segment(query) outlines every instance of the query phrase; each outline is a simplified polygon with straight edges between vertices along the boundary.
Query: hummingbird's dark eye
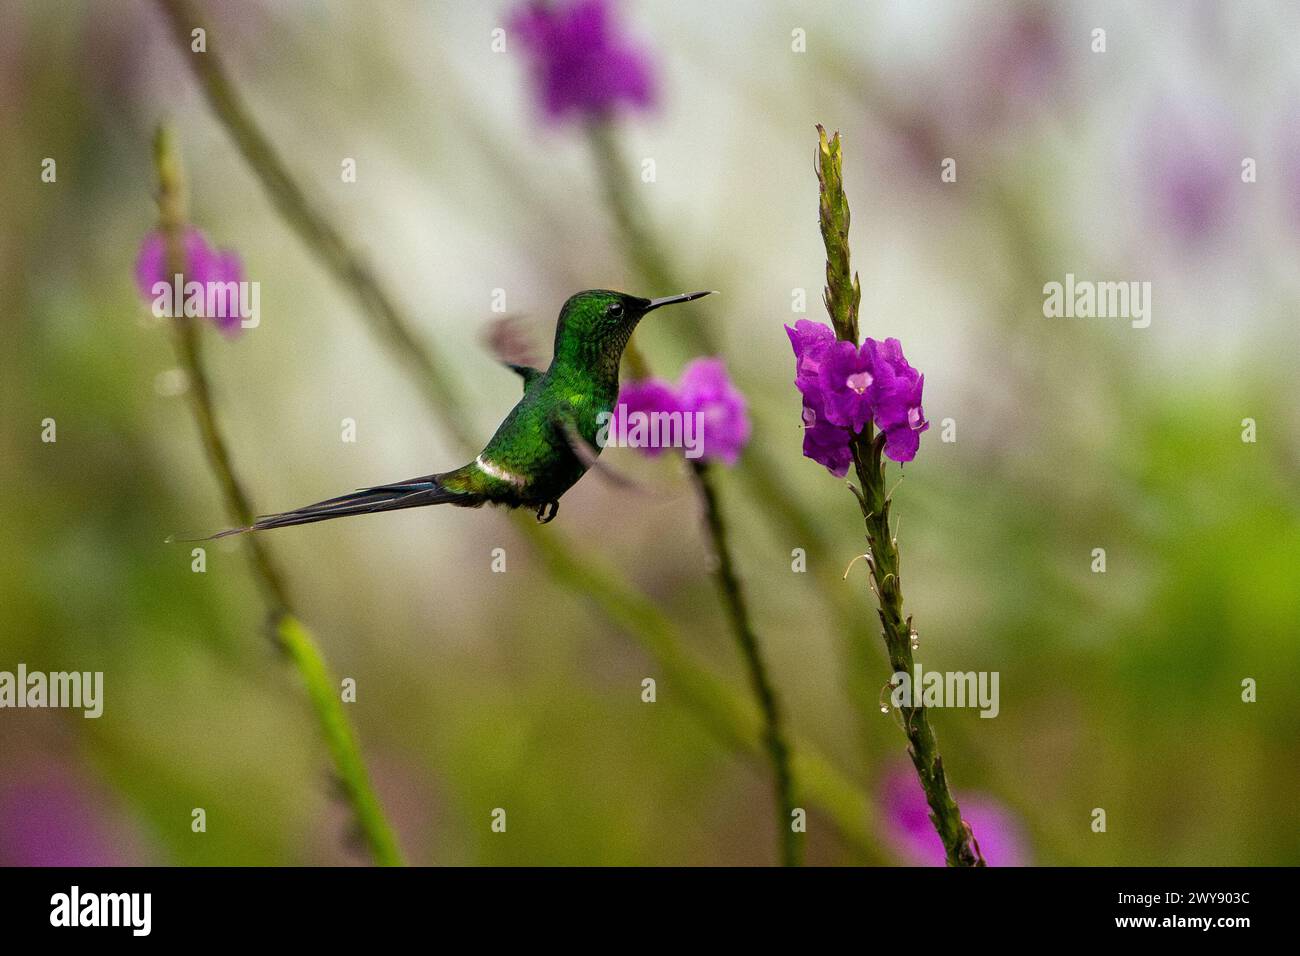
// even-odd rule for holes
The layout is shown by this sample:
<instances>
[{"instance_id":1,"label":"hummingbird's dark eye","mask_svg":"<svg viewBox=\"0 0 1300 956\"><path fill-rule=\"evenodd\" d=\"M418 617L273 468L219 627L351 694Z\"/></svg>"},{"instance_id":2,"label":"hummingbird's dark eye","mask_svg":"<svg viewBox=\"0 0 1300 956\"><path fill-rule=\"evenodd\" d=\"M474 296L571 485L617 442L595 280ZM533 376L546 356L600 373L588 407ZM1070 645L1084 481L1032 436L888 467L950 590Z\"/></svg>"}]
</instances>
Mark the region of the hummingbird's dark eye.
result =
<instances>
[{"instance_id":1,"label":"hummingbird's dark eye","mask_svg":"<svg viewBox=\"0 0 1300 956\"><path fill-rule=\"evenodd\" d=\"M622 318L625 312L624 305L620 302L615 301L611 303L607 308L607 313L611 318L618 319Z\"/></svg>"}]
</instances>

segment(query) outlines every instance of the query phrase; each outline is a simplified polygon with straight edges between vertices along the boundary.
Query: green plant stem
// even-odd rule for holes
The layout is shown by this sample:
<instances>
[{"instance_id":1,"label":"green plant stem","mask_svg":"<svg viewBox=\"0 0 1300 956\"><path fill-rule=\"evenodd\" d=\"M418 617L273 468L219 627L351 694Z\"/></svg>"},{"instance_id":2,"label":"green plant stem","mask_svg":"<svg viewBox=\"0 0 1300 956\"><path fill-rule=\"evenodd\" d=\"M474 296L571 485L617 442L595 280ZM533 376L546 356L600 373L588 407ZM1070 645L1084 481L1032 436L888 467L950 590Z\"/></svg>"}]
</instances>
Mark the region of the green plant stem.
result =
<instances>
[{"instance_id":1,"label":"green plant stem","mask_svg":"<svg viewBox=\"0 0 1300 956\"><path fill-rule=\"evenodd\" d=\"M191 405L202 443L219 484L231 518L240 527L251 525L255 520L255 511L235 474L229 450L216 419L210 385L202 359L201 329L195 321L182 316L174 319L172 325L178 359L186 373ZM276 616L290 613L290 602L284 577L261 538L249 535L248 546L250 558L256 572L255 579L272 614Z\"/></svg>"},{"instance_id":2,"label":"green plant stem","mask_svg":"<svg viewBox=\"0 0 1300 956\"><path fill-rule=\"evenodd\" d=\"M476 449L466 427L469 417L444 370L449 367L434 350L410 332L411 324L348 243L313 208L231 85L212 38L204 55L190 54L190 31L197 21L186 0L157 0L169 18L178 52L187 60L216 115L286 221L333 275L362 304L362 314L381 338L389 342L424 387L422 394L431 408L463 449L472 454ZM546 557L551 574L562 584L587 596L612 619L623 623L667 671L690 676L696 685L709 687L712 694L725 695L726 687L700 666L679 654L676 629L637 593L621 586L618 576L602 568L594 556L584 554L580 560L555 529L543 529L522 513L516 521L525 538ZM829 815L846 842L865 855L882 856L874 836L868 829L872 803L808 742L795 737L791 774L807 797ZM734 706L711 707L705 694L693 694L687 700L727 742L743 742L749 738L741 712Z\"/></svg>"},{"instance_id":3,"label":"green plant stem","mask_svg":"<svg viewBox=\"0 0 1300 956\"><path fill-rule=\"evenodd\" d=\"M874 584L888 657L894 673L913 674L912 621L904 612L898 544L889 527L891 500L887 491L883 457L884 435L874 436L870 422L864 431L851 439L854 469L861 488L854 490L864 518L869 548L866 558ZM843 187L841 146L838 132L829 141L823 128L818 125L819 145L815 163L819 184L819 221L827 256L825 305L838 339L859 345L858 313L861 295L858 278L851 268L849 241L850 211ZM962 820L958 805L950 792L937 742L925 708L915 704L915 694L912 705L900 708L911 757L931 811L931 819L944 845L948 863L952 866L981 866L985 864L970 826Z\"/></svg>"},{"instance_id":4,"label":"green plant stem","mask_svg":"<svg viewBox=\"0 0 1300 956\"><path fill-rule=\"evenodd\" d=\"M278 637L304 682L314 711L334 763L345 798L355 813L359 830L375 861L382 866L402 866L403 858L395 837L371 784L353 731L344 711L339 692L339 682L329 669L313 636L297 617L287 614L280 618L277 628Z\"/></svg>"},{"instance_id":5,"label":"green plant stem","mask_svg":"<svg viewBox=\"0 0 1300 956\"><path fill-rule=\"evenodd\" d=\"M252 534L247 538L250 560L281 646L289 655L306 687L313 709L331 755L345 797L356 817L357 825L375 862L387 866L403 864L399 847L372 788L354 735L342 709L337 682L326 666L313 636L293 612L284 576L261 538ZM230 517L240 526L253 524L255 512L235 471L228 445L218 423L202 355L201 330L196 319L180 314L171 319L178 358L187 376L192 407L204 449L220 485ZM160 227L165 235L168 277L187 273L183 236L186 220L182 169L178 151L168 132L160 128L154 150L159 182Z\"/></svg>"},{"instance_id":6,"label":"green plant stem","mask_svg":"<svg viewBox=\"0 0 1300 956\"><path fill-rule=\"evenodd\" d=\"M860 504L866 525L869 551L868 563L879 603L879 614L890 664L894 673L914 674L914 661L911 647L912 619L904 615L900 562L897 538L891 535L889 525L891 501L885 486L885 468L882 458L884 434L872 436L870 424L867 431L855 437L851 446L855 472L861 486ZM913 693L913 705L899 708L903 726L910 744L909 753L931 810L931 818L943 842L949 866L983 866L984 861L969 825L962 820L959 808L949 789L937 741L925 708L915 703L919 694Z\"/></svg>"},{"instance_id":7,"label":"green plant stem","mask_svg":"<svg viewBox=\"0 0 1300 956\"><path fill-rule=\"evenodd\" d=\"M794 809L793 782L790 764L790 748L786 738L780 707L748 612L744 592L739 581L718 500L713 472L707 462L697 459L690 462L691 476L704 505L703 511L714 551L715 571L724 606L746 667L752 690L764 721L763 744L773 769L781 862L788 866L799 865L800 847L792 823Z\"/></svg>"}]
</instances>

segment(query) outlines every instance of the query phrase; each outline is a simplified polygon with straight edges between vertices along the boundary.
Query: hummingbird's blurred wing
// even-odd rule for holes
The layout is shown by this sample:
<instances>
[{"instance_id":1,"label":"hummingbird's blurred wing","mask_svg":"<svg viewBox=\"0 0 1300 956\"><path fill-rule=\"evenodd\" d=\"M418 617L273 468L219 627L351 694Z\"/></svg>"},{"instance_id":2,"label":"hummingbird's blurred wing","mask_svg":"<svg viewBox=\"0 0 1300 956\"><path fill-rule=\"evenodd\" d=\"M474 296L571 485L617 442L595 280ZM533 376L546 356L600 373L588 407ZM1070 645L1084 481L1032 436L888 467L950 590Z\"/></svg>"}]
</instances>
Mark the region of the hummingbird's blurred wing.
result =
<instances>
[{"instance_id":1,"label":"hummingbird's blurred wing","mask_svg":"<svg viewBox=\"0 0 1300 956\"><path fill-rule=\"evenodd\" d=\"M574 454L586 469L593 471L616 486L650 493L648 488L641 483L623 474L599 460L599 452L583 436L571 416L557 413L556 422Z\"/></svg>"}]
</instances>

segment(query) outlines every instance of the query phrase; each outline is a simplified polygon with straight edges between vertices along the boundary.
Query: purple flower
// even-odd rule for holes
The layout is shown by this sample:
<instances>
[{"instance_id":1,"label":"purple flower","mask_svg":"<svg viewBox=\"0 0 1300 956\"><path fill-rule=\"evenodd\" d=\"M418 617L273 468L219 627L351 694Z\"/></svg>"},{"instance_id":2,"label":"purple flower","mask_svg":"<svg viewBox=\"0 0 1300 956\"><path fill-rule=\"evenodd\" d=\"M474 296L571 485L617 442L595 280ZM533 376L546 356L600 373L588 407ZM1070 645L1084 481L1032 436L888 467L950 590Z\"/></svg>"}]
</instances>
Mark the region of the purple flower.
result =
<instances>
[{"instance_id":1,"label":"purple flower","mask_svg":"<svg viewBox=\"0 0 1300 956\"><path fill-rule=\"evenodd\" d=\"M818 376L826 420L857 433L861 431L871 419L879 388L876 382L874 342L869 338L859 349L850 342L837 341L826 349L820 362Z\"/></svg>"},{"instance_id":2,"label":"purple flower","mask_svg":"<svg viewBox=\"0 0 1300 956\"><path fill-rule=\"evenodd\" d=\"M836 341L834 333L829 326L805 319L801 319L796 322L795 327L785 326L789 338L796 357L796 387L806 394L809 388L815 388L822 359L827 349Z\"/></svg>"},{"instance_id":3,"label":"purple flower","mask_svg":"<svg viewBox=\"0 0 1300 956\"><path fill-rule=\"evenodd\" d=\"M885 455L899 463L913 460L919 445L919 434L929 428L922 405L924 377L905 360L898 340L890 338L879 344L868 338L865 348L871 346L875 356L874 366L877 371L879 391L874 416L876 424L886 435Z\"/></svg>"},{"instance_id":4,"label":"purple flower","mask_svg":"<svg viewBox=\"0 0 1300 956\"><path fill-rule=\"evenodd\" d=\"M610 433L629 436L633 443L629 446L637 448L649 457L656 457L662 452L664 445L652 440L654 436L637 431L633 424L638 417L664 413L681 412L681 401L670 383L656 378L651 378L626 383L621 388L611 420ZM639 440L643 436L647 439L643 442Z\"/></svg>"},{"instance_id":5,"label":"purple flower","mask_svg":"<svg viewBox=\"0 0 1300 956\"><path fill-rule=\"evenodd\" d=\"M785 326L796 358L796 386L803 396L804 455L823 465L839 478L846 474L851 460L849 442L873 420L886 436L885 455L900 463L912 460L919 446L919 434L930 427L921 404L924 379L904 358L899 340L891 338L879 343L869 337L861 347L837 340L828 326L802 319L793 328Z\"/></svg>"},{"instance_id":6,"label":"purple flower","mask_svg":"<svg viewBox=\"0 0 1300 956\"><path fill-rule=\"evenodd\" d=\"M718 358L698 358L689 363L684 370L679 382L678 395L682 410L688 413L699 413L702 426L701 441L702 459L720 461L730 467L734 465L750 437L751 427L745 397L729 380L723 361Z\"/></svg>"},{"instance_id":7,"label":"purple flower","mask_svg":"<svg viewBox=\"0 0 1300 956\"><path fill-rule=\"evenodd\" d=\"M207 289L210 284L239 283L243 281L243 267L238 255L231 250L214 250L198 227L186 227L183 238L184 263L182 273L186 286L195 281ZM135 279L141 295L150 302L156 298L153 288L156 283L163 282L170 286L174 280L168 273L165 233L157 228L146 235L140 247L135 266ZM242 329L238 295L229 295L213 314L203 316L213 320L222 331L233 338Z\"/></svg>"},{"instance_id":8,"label":"purple flower","mask_svg":"<svg viewBox=\"0 0 1300 956\"><path fill-rule=\"evenodd\" d=\"M609 432L652 457L679 441L698 451L700 458L734 465L750 437L751 427L745 398L728 378L723 361L717 358L699 358L687 364L677 386L655 378L626 383L621 389ZM653 418L657 413L675 413L675 422ZM699 416L688 423L685 416Z\"/></svg>"},{"instance_id":9,"label":"purple flower","mask_svg":"<svg viewBox=\"0 0 1300 956\"><path fill-rule=\"evenodd\" d=\"M519 34L531 57L531 68L537 95L548 118L554 122L570 118L609 117L622 103L642 110L652 104L655 85L649 58L622 35L612 18L608 0L575 0L571 2L550 4L530 3L515 14L510 27Z\"/></svg>"},{"instance_id":10,"label":"purple flower","mask_svg":"<svg viewBox=\"0 0 1300 956\"><path fill-rule=\"evenodd\" d=\"M804 429L803 454L821 464L837 477L845 477L852 461L849 445L852 436L849 430L828 420L821 384L822 368L828 354L839 344L831 327L801 318L793 328L785 326L796 360L796 386L803 396L802 420Z\"/></svg>"},{"instance_id":11,"label":"purple flower","mask_svg":"<svg viewBox=\"0 0 1300 956\"><path fill-rule=\"evenodd\" d=\"M852 462L852 455L849 447L851 436L847 429L832 424L819 414L816 406L805 397L803 411L804 435L803 452L805 456L823 465L834 475L841 478L846 475Z\"/></svg>"},{"instance_id":12,"label":"purple flower","mask_svg":"<svg viewBox=\"0 0 1300 956\"><path fill-rule=\"evenodd\" d=\"M930 819L930 812L923 790L911 770L900 769L886 777L881 794L886 841L906 864L916 866L943 866L947 863L944 847ZM969 825L989 866L1028 866L1030 861L1028 845L1020 825L1012 813L995 800L966 793L957 797L963 818Z\"/></svg>"}]
</instances>

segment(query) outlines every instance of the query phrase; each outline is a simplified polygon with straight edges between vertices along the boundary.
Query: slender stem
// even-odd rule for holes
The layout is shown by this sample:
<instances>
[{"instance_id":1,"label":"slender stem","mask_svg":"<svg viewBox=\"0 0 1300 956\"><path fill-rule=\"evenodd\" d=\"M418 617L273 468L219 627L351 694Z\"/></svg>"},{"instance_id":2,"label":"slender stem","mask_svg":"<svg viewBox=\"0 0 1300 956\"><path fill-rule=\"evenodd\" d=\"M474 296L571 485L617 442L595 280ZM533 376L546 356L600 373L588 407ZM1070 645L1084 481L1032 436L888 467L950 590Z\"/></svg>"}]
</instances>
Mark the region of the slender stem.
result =
<instances>
[{"instance_id":1,"label":"slender stem","mask_svg":"<svg viewBox=\"0 0 1300 956\"><path fill-rule=\"evenodd\" d=\"M334 763L343 794L356 815L358 829L376 862L384 866L402 866L403 858L395 837L372 786L353 731L344 711L339 691L339 683L328 667L313 636L296 616L284 615L279 619L277 631L281 642L305 683L309 698Z\"/></svg>"},{"instance_id":2,"label":"slender stem","mask_svg":"<svg viewBox=\"0 0 1300 956\"><path fill-rule=\"evenodd\" d=\"M203 445L219 483L231 517L240 526L251 525L255 519L255 512L244 489L236 477L228 447L216 419L209 381L202 359L201 330L195 321L179 316L172 323L178 358L187 374L191 405ZM259 536L248 536L250 558L256 570L256 580L273 614L277 616L289 613L290 603L284 577L265 544ZM169 262L173 240L169 237ZM184 265L179 265L176 270L183 273Z\"/></svg>"},{"instance_id":3,"label":"slender stem","mask_svg":"<svg viewBox=\"0 0 1300 956\"><path fill-rule=\"evenodd\" d=\"M337 682L326 666L313 636L294 614L283 575L263 541L258 536L247 536L251 563L282 647L287 651L304 683L339 777L344 795L355 813L358 827L376 863L383 865L402 865L402 858L396 840L373 791L354 735L342 709ZM235 471L230 450L218 423L201 351L201 330L196 319L181 313L172 320L178 358L187 374L193 412L207 456L220 485L230 517L241 526L253 523L254 509ZM166 246L167 276L186 275L183 231L186 224L184 181L178 151L168 131L159 129L154 153L159 181L158 205Z\"/></svg>"},{"instance_id":4,"label":"slender stem","mask_svg":"<svg viewBox=\"0 0 1300 956\"><path fill-rule=\"evenodd\" d=\"M879 613L889 660L894 673L914 674L914 662L911 646L912 620L904 614L898 541L889 533L891 500L886 489L885 468L882 458L884 435L871 436L869 424L867 431L855 437L851 446L855 471L860 483L870 556L868 561L879 602ZM909 753L931 810L932 820L943 842L950 866L983 866L984 862L970 827L962 820L959 808L949 789L937 743L926 709L917 702L919 695L913 695L913 705L900 708L904 729L910 743Z\"/></svg>"},{"instance_id":5,"label":"slender stem","mask_svg":"<svg viewBox=\"0 0 1300 956\"><path fill-rule=\"evenodd\" d=\"M865 522L869 548L867 560L873 577L887 652L894 672L914 673L911 645L912 621L904 613L898 540L890 533L890 500L883 461L884 435L874 436L870 422L863 432L854 436L851 445L854 467L860 486L858 500ZM819 143L815 166L820 186L820 226L827 254L825 304L838 338L857 345L859 334L858 312L861 294L857 275L851 269L848 235L850 219L848 201L843 189L841 145L838 132L828 140L825 130L818 125ZM963 820L948 785L936 738L924 706L916 705L900 708L910 755L931 810L931 818L944 845L948 863L953 866L983 866L985 862L969 825Z\"/></svg>"},{"instance_id":6,"label":"slender stem","mask_svg":"<svg viewBox=\"0 0 1300 956\"><path fill-rule=\"evenodd\" d=\"M719 505L711 467L699 459L691 461L691 475L700 495L716 562L716 576L726 610L746 667L753 692L762 713L764 724L763 742L773 769L781 862L788 866L799 865L800 849L793 825L794 801L790 753L779 705L747 608L745 596L738 577Z\"/></svg>"}]
</instances>

